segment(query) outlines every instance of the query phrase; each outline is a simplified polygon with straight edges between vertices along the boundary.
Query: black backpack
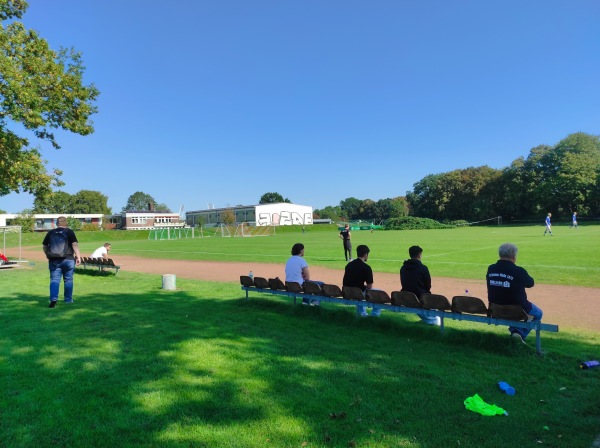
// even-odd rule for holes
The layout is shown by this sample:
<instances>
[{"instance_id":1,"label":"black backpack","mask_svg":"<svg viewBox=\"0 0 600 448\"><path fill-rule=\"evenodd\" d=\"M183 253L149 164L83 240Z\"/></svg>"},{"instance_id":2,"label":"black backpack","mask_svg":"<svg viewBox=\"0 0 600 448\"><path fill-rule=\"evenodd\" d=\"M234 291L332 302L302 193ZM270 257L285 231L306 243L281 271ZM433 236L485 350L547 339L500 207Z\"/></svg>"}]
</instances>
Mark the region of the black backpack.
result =
<instances>
[{"instance_id":1,"label":"black backpack","mask_svg":"<svg viewBox=\"0 0 600 448\"><path fill-rule=\"evenodd\" d=\"M49 238L48 250L47 255L48 258L66 258L68 254L69 250L67 231L68 230L64 228L60 228L52 231Z\"/></svg>"}]
</instances>

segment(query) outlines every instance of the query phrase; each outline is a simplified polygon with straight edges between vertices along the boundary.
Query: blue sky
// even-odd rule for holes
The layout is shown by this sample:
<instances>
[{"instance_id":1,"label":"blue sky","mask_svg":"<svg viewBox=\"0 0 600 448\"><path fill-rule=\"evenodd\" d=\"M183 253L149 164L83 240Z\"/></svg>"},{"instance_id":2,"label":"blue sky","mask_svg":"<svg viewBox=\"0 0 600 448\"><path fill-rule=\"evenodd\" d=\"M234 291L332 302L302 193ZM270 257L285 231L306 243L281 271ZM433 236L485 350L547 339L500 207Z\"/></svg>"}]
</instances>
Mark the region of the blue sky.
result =
<instances>
[{"instance_id":1,"label":"blue sky","mask_svg":"<svg viewBox=\"0 0 600 448\"><path fill-rule=\"evenodd\" d=\"M119 211L133 192L143 191L176 211L184 204L185 210L255 204L263 193L276 191L296 203L321 208L349 197L377 199L404 195L425 175L474 166L504 167L539 144L553 145L572 132L600 133L600 1L501 1L227 0L125 0L30 0L30 7L22 21L45 37L53 48L73 46L82 53L87 68L85 79L100 88L94 135L84 137L58 132L61 151L39 141L49 168L63 169L64 191L73 194L82 189L97 190L108 196L113 211ZM32 206L33 198L26 194L0 196L0 208L15 213Z\"/></svg>"}]
</instances>

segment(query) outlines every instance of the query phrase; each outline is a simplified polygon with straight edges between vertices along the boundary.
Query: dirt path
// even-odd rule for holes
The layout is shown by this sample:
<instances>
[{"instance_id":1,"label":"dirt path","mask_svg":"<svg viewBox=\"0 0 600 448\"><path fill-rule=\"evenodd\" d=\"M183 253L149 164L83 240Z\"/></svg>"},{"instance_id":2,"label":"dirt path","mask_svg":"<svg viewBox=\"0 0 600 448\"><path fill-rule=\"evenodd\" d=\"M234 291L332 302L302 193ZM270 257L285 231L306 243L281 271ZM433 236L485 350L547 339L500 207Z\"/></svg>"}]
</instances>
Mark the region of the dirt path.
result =
<instances>
[{"instance_id":1,"label":"dirt path","mask_svg":"<svg viewBox=\"0 0 600 448\"><path fill-rule=\"evenodd\" d=\"M149 259L118 255L113 258L124 270L161 275L166 274L174 274L180 278L239 283L239 275L246 275L251 269L255 276L268 278L278 276L285 279L283 265L258 263L232 262L187 261L160 259ZM537 284L529 294L529 298L544 311L544 321L566 327L585 329L600 332L600 289L592 288ZM486 286L484 281L434 277L432 292L442 294L449 298L455 295L462 295L467 288L471 295L482 298L486 302ZM311 278L333 284L341 285L343 270L318 267L310 267ZM391 292L400 289L399 274L379 273L374 273L375 287ZM23 249L23 258L34 261L46 261L43 252Z\"/></svg>"}]
</instances>

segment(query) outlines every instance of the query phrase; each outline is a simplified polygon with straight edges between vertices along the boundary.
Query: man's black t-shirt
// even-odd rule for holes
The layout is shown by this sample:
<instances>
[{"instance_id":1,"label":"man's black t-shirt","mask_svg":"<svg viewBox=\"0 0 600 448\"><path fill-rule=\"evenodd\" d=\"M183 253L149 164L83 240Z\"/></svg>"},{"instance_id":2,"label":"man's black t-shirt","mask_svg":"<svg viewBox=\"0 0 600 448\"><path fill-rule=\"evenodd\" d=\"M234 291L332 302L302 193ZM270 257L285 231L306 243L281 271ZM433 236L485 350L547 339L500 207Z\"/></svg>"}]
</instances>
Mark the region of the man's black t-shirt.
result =
<instances>
[{"instance_id":1,"label":"man's black t-shirt","mask_svg":"<svg viewBox=\"0 0 600 448\"><path fill-rule=\"evenodd\" d=\"M347 264L345 268L345 273L343 279L343 286L358 287L364 292L367 284L373 284L373 273L371 267L359 258L357 258Z\"/></svg>"},{"instance_id":2,"label":"man's black t-shirt","mask_svg":"<svg viewBox=\"0 0 600 448\"><path fill-rule=\"evenodd\" d=\"M350 234L350 229L345 229L341 231L340 234L343 238L344 242L345 242L350 239L349 232Z\"/></svg>"}]
</instances>

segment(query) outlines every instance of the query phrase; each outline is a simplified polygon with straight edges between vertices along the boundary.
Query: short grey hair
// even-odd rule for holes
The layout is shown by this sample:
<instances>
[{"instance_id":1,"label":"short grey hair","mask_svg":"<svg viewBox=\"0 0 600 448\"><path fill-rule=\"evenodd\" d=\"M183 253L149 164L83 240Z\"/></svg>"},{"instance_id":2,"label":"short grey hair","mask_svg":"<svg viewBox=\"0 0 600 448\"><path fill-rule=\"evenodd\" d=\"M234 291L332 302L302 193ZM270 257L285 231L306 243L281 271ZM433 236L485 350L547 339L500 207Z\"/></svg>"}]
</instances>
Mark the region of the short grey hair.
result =
<instances>
[{"instance_id":1,"label":"short grey hair","mask_svg":"<svg viewBox=\"0 0 600 448\"><path fill-rule=\"evenodd\" d=\"M499 256L501 258L513 259L516 258L516 257L518 250L517 246L511 243L505 243L500 246L498 250Z\"/></svg>"}]
</instances>

